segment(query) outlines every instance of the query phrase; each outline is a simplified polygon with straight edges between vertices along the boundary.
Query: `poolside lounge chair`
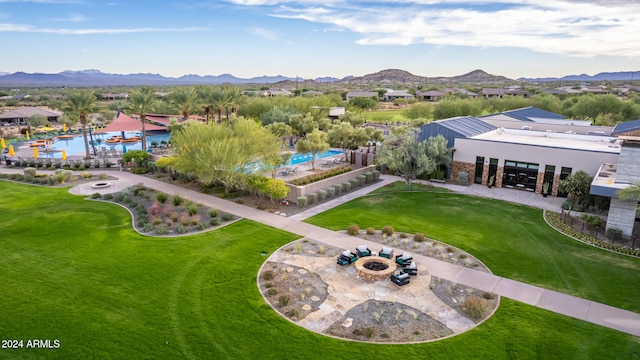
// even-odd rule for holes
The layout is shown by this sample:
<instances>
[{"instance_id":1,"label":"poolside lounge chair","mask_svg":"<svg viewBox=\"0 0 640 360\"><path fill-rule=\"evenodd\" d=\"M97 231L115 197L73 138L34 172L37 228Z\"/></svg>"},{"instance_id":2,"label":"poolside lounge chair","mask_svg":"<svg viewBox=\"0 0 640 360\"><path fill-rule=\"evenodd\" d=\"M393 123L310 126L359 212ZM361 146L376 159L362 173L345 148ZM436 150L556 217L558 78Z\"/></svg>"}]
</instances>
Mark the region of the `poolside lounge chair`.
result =
<instances>
[{"instance_id":1,"label":"poolside lounge chair","mask_svg":"<svg viewBox=\"0 0 640 360\"><path fill-rule=\"evenodd\" d=\"M392 259L393 257L393 253L394 253L393 249L387 247L383 247L381 251L379 252L379 256L382 257L389 259Z\"/></svg>"},{"instance_id":2,"label":"poolside lounge chair","mask_svg":"<svg viewBox=\"0 0 640 360\"><path fill-rule=\"evenodd\" d=\"M371 252L366 245L356 246L356 252L359 258L360 257L371 256Z\"/></svg>"},{"instance_id":3,"label":"poolside lounge chair","mask_svg":"<svg viewBox=\"0 0 640 360\"><path fill-rule=\"evenodd\" d=\"M286 168L281 168L279 172L278 171L278 175L280 175L285 176L289 174L289 169L288 167Z\"/></svg>"},{"instance_id":4,"label":"poolside lounge chair","mask_svg":"<svg viewBox=\"0 0 640 360\"><path fill-rule=\"evenodd\" d=\"M325 162L321 162L319 165L322 167L329 167L333 165L332 161L327 161Z\"/></svg>"},{"instance_id":5,"label":"poolside lounge chair","mask_svg":"<svg viewBox=\"0 0 640 360\"><path fill-rule=\"evenodd\" d=\"M400 255L397 255L396 258L396 263L404 267L407 266L409 266L413 260L412 256L410 254L404 253Z\"/></svg>"},{"instance_id":6,"label":"poolside lounge chair","mask_svg":"<svg viewBox=\"0 0 640 360\"><path fill-rule=\"evenodd\" d=\"M415 262L413 261L411 261L410 265L405 267L403 267L402 272L406 273L413 276L417 275L417 266Z\"/></svg>"},{"instance_id":7,"label":"poolside lounge chair","mask_svg":"<svg viewBox=\"0 0 640 360\"><path fill-rule=\"evenodd\" d=\"M292 174L298 173L297 172L298 167L297 166L289 170L289 173Z\"/></svg>"},{"instance_id":8,"label":"poolside lounge chair","mask_svg":"<svg viewBox=\"0 0 640 360\"><path fill-rule=\"evenodd\" d=\"M337 260L337 264L343 266L348 265L355 262L358 258L357 254L349 250L346 250L338 256Z\"/></svg>"},{"instance_id":9,"label":"poolside lounge chair","mask_svg":"<svg viewBox=\"0 0 640 360\"><path fill-rule=\"evenodd\" d=\"M405 273L401 273L399 274L392 274L390 278L391 281L398 286L402 286L406 285L410 283L410 279L409 274Z\"/></svg>"}]
</instances>

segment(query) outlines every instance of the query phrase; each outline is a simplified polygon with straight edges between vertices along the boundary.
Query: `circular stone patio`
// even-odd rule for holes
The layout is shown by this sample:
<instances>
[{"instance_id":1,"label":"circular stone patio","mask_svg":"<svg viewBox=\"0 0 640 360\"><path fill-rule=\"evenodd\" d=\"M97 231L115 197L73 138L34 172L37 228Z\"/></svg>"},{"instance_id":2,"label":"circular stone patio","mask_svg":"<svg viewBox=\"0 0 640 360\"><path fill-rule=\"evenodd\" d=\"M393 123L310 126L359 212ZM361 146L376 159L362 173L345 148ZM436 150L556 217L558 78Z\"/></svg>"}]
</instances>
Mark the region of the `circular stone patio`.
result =
<instances>
[{"instance_id":1,"label":"circular stone patio","mask_svg":"<svg viewBox=\"0 0 640 360\"><path fill-rule=\"evenodd\" d=\"M494 313L500 300L491 294L440 279L432 278L428 271L418 263L418 276L411 276L410 285L398 287L388 279L373 281L363 279L355 265L340 266L336 264L336 258L343 250L305 240L299 240L283 247L271 255L259 270L258 285L264 298L276 311L296 324L318 333L350 340L373 342L402 343L430 341L458 334L470 329L486 319L474 320L467 316L461 306L465 299L472 296L482 298L489 306L487 317Z\"/></svg>"},{"instance_id":2,"label":"circular stone patio","mask_svg":"<svg viewBox=\"0 0 640 360\"><path fill-rule=\"evenodd\" d=\"M69 193L76 195L91 195L95 193L98 193L102 195L116 193L134 185L132 182L124 180L111 178L111 179L93 181L79 184L69 189ZM108 186L102 186L100 185L108 182Z\"/></svg>"}]
</instances>

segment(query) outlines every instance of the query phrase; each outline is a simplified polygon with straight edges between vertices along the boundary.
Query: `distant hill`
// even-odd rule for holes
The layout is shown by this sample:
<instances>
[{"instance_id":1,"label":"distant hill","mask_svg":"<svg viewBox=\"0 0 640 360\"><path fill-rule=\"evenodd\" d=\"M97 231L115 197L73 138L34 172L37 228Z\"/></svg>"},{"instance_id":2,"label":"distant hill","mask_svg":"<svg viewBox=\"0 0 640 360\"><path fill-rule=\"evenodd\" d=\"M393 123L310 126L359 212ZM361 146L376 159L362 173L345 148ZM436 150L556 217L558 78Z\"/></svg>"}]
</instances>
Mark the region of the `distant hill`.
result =
<instances>
[{"instance_id":1,"label":"distant hill","mask_svg":"<svg viewBox=\"0 0 640 360\"><path fill-rule=\"evenodd\" d=\"M157 74L147 74L143 73L133 74L111 74L92 69L79 71L66 71L56 74L33 73L17 72L0 76L0 87L48 87L119 86L133 86L148 85L163 86L231 83L236 84L265 84L296 79L280 75L274 76L264 76L245 79L228 74L199 76L201 75L185 75L179 78L167 77Z\"/></svg>"},{"instance_id":2,"label":"distant hill","mask_svg":"<svg viewBox=\"0 0 640 360\"><path fill-rule=\"evenodd\" d=\"M358 77L354 77L346 78L340 81L341 83L367 85L378 84L382 85L387 84L394 84L398 83L409 84L434 83L496 83L494 82L505 83L514 82L514 80L502 76L489 74L482 70L475 70L466 74L452 77L424 77L412 74L404 70L394 69L387 69L379 72Z\"/></svg>"},{"instance_id":3,"label":"distant hill","mask_svg":"<svg viewBox=\"0 0 640 360\"><path fill-rule=\"evenodd\" d=\"M629 81L640 78L640 71L625 71L623 72L603 72L593 75L582 74L578 75L569 75L561 77L532 78L523 78L517 79L523 81L540 82L563 81L582 81L586 82L591 81Z\"/></svg>"}]
</instances>

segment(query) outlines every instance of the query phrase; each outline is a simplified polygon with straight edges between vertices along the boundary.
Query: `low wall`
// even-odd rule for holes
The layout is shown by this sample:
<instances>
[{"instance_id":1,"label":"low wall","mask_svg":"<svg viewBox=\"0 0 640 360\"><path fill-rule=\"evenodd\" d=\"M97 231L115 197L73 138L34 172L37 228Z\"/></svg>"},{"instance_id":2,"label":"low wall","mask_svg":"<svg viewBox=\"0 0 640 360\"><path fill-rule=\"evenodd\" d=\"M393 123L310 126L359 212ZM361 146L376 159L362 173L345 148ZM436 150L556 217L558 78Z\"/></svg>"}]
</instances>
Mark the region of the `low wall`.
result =
<instances>
[{"instance_id":1,"label":"low wall","mask_svg":"<svg viewBox=\"0 0 640 360\"><path fill-rule=\"evenodd\" d=\"M290 202L297 203L297 197L306 196L319 190L328 188L337 184L343 183L367 172L375 170L375 166L373 165L368 166L353 170L349 172L338 175L302 186L295 185L287 183L287 186L291 189L286 199Z\"/></svg>"}]
</instances>

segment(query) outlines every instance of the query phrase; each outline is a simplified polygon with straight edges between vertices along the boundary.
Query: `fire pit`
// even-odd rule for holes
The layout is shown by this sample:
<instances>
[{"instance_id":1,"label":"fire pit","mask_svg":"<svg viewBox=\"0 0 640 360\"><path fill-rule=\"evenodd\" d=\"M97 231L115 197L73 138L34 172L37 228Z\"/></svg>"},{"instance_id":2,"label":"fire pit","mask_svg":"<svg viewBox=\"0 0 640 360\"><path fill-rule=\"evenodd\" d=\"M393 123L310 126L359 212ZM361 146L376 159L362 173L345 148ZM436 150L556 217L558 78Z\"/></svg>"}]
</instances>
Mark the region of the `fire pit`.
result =
<instances>
[{"instance_id":1,"label":"fire pit","mask_svg":"<svg viewBox=\"0 0 640 360\"><path fill-rule=\"evenodd\" d=\"M376 256L368 256L358 259L355 263L356 273L362 279L371 281L388 280L392 274L396 271L396 264L393 260Z\"/></svg>"},{"instance_id":2,"label":"fire pit","mask_svg":"<svg viewBox=\"0 0 640 360\"><path fill-rule=\"evenodd\" d=\"M110 187L111 184L108 182L100 182L93 184L91 187L94 189L101 189Z\"/></svg>"}]
</instances>

